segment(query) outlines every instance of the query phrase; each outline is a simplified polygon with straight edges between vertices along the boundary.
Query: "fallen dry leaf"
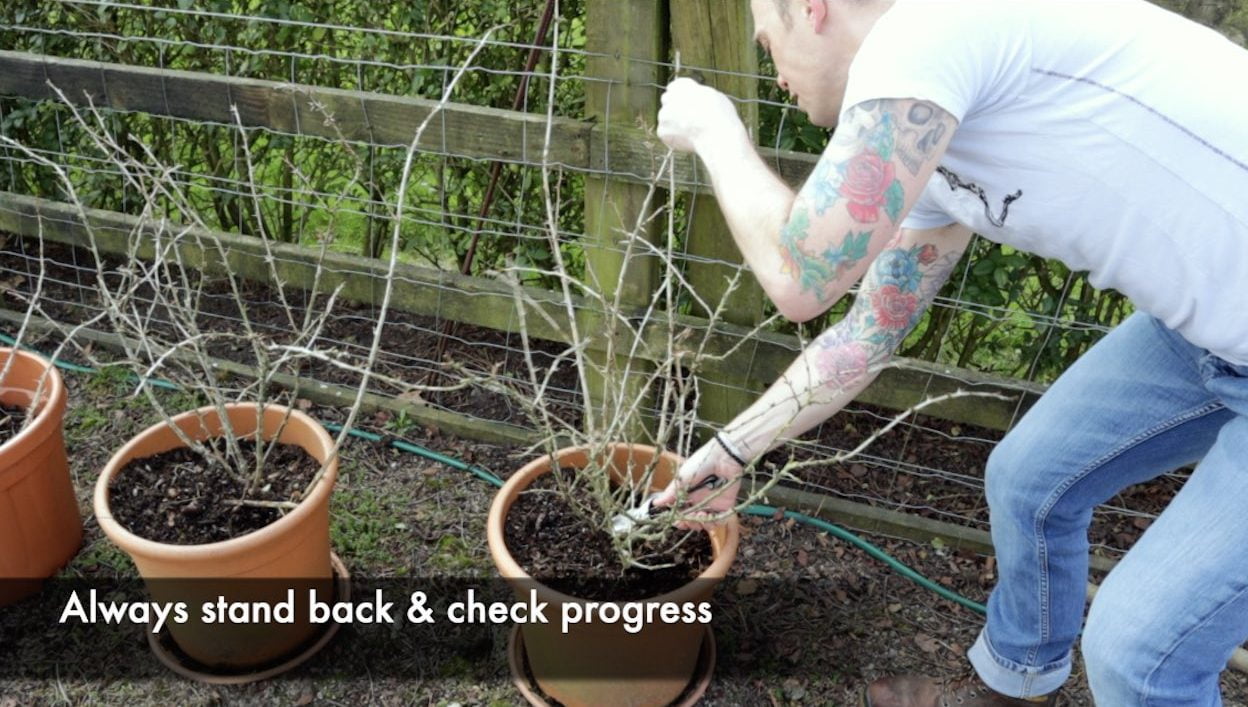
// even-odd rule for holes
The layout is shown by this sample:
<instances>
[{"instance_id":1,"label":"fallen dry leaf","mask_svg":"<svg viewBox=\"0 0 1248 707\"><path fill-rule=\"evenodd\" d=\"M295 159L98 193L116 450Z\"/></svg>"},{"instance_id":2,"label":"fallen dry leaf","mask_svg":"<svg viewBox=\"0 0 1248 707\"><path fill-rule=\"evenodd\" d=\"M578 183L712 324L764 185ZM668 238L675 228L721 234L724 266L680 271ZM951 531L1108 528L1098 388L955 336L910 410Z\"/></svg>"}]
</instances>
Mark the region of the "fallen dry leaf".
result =
<instances>
[{"instance_id":1,"label":"fallen dry leaf","mask_svg":"<svg viewBox=\"0 0 1248 707\"><path fill-rule=\"evenodd\" d=\"M919 633L914 636L914 643L925 653L934 653L940 648L939 643L932 637L924 633Z\"/></svg>"},{"instance_id":2,"label":"fallen dry leaf","mask_svg":"<svg viewBox=\"0 0 1248 707\"><path fill-rule=\"evenodd\" d=\"M756 592L758 588L758 584L756 580L748 578L738 581L735 587L735 592L740 596L748 596Z\"/></svg>"}]
</instances>

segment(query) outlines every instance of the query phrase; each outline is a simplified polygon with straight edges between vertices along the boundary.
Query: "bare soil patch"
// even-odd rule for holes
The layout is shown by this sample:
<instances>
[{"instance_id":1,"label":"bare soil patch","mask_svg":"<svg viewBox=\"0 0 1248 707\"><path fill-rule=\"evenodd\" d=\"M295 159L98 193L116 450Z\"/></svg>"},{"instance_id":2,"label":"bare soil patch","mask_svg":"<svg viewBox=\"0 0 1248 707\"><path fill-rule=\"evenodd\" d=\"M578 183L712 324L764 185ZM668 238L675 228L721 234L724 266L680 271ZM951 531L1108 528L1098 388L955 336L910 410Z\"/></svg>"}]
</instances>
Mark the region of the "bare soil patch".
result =
<instances>
[{"instance_id":1,"label":"bare soil patch","mask_svg":"<svg viewBox=\"0 0 1248 707\"><path fill-rule=\"evenodd\" d=\"M408 383L453 389L465 376L490 378L524 394L531 386L518 335L391 309L383 329L376 373ZM239 335L211 342L210 355L246 365L255 365L243 322L245 317L255 335L279 345L291 342L292 324L276 290L247 280L237 282L245 308L245 315L227 279L204 277L198 322L203 331ZM95 260L88 250L48 242L44 248L46 272L40 304L46 315L62 323L76 324L95 314L99 308ZM343 359L360 365L366 360L373 338L379 308L340 300L322 332L321 345L335 349ZM447 410L472 412L481 419L524 425L529 421L513 396L475 386L410 395L407 399ZM553 373L546 393L554 411L573 424L579 424L579 394L575 368L564 364ZM32 295L37 281L37 266L25 257L0 253L0 276L9 275L2 285ZM307 362L299 374L309 379L351 387L359 385L357 373L320 361ZM283 294L298 327L310 307L316 313L326 305L326 293L313 294L292 289ZM543 375L567 346L554 342L533 340L534 363ZM163 306L153 306L147 314L153 331L179 339ZM104 257L103 270L108 273L122 265L118 258ZM378 393L397 395L405 391L378 384ZM150 299L150 291L141 287L139 297ZM107 329L107 321L96 328Z\"/></svg>"}]
</instances>

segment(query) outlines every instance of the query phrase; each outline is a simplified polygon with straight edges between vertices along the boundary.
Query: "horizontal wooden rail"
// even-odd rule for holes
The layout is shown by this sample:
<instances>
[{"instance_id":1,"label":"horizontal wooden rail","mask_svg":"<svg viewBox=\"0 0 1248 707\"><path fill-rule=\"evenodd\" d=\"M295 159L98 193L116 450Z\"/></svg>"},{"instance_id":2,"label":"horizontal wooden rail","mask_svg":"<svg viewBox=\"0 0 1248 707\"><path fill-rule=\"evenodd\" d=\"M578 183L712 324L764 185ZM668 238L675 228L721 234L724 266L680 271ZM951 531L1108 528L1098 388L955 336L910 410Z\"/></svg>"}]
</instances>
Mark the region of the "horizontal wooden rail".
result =
<instances>
[{"instance_id":1,"label":"horizontal wooden rail","mask_svg":"<svg viewBox=\"0 0 1248 707\"><path fill-rule=\"evenodd\" d=\"M959 398L925 409L927 415L1002 430L1044 390L1041 386L915 360L900 360L897 367L884 370L857 400L893 409L903 410L926 398L959 389L1001 392L1014 398L1009 401L979 398ZM160 224L113 212L87 209L84 217L73 205L0 191L0 230L79 247L90 247L92 239L103 254L127 255L135 238L140 257L151 258L154 252L153 232ZM503 282L403 263L398 267L392 305L397 310L510 332L519 330L512 289ZM717 323L705 349L706 354L727 356L720 360L706 360L701 371L712 380L721 375L747 376L768 385L790 365L801 345L796 337L769 332L759 333L733 353L727 354L750 331L739 326ZM212 273L223 273L222 252L230 270L243 278L265 283L272 279L262 242L254 238L221 232L193 229L180 241L183 261ZM386 267L381 261L331 252L322 262L321 291L342 287L342 298L369 305L380 304ZM525 298L544 311L551 321L531 312L526 318L531 337L569 343L565 308L557 293L535 288L525 288ZM310 290L317 270L318 251L301 245L271 244L280 278L289 286ZM639 356L654 361L666 356L667 320L660 315L645 332ZM701 332L708 327L707 319L677 316L675 326ZM572 304L579 309L595 309L594 302L577 298Z\"/></svg>"},{"instance_id":2,"label":"horizontal wooden rail","mask_svg":"<svg viewBox=\"0 0 1248 707\"><path fill-rule=\"evenodd\" d=\"M234 125L230 107L236 106L241 124L287 134L362 142L375 145L407 148L415 135L415 130L439 102L433 100L194 72L80 60L5 50L0 52L0 94L39 100L56 100L55 86L72 103L116 110ZM662 176L658 171L667 150L652 133L632 125L608 125L554 116L548 153L545 146L548 116L451 102L423 134L419 149L451 155L534 165L542 163L607 174L612 178L647 184ZM811 171L817 156L763 148L763 157L790 183L799 183ZM683 188L705 191L710 186L694 157L680 154L675 161L676 182Z\"/></svg>"}]
</instances>

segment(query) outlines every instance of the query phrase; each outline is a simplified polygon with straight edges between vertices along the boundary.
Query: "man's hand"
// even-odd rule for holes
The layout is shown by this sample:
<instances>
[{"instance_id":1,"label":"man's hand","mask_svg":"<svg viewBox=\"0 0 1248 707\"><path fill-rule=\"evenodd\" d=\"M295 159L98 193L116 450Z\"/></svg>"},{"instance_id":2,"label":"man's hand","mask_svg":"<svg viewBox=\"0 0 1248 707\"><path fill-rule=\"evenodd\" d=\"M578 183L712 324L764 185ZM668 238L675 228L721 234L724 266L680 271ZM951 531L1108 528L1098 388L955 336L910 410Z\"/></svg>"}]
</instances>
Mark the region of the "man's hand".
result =
<instances>
[{"instance_id":1,"label":"man's hand","mask_svg":"<svg viewBox=\"0 0 1248 707\"><path fill-rule=\"evenodd\" d=\"M696 152L699 144L711 144L723 140L734 140L745 135L745 129L731 100L722 93L688 78L679 78L669 84L661 99L662 107L659 112L658 136L672 149L684 152Z\"/></svg>"},{"instance_id":2,"label":"man's hand","mask_svg":"<svg viewBox=\"0 0 1248 707\"><path fill-rule=\"evenodd\" d=\"M669 507L683 500L681 508L689 510L688 519L676 523L677 527L693 530L704 528L724 521L711 519L733 509L737 501L743 467L728 456L718 443L712 440L698 450L682 464L676 476L664 491L653 501L656 507ZM685 490L696 486L711 475L717 476L720 482L687 494ZM708 522L698 522L704 516Z\"/></svg>"}]
</instances>

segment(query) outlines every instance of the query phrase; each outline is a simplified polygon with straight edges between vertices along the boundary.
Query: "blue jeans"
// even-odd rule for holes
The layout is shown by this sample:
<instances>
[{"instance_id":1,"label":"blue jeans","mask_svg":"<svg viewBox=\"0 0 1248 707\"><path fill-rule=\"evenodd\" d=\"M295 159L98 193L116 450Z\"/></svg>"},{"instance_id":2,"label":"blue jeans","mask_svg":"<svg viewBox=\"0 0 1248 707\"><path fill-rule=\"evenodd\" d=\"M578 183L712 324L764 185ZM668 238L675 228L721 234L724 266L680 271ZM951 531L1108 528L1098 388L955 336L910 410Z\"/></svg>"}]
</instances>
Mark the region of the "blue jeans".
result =
<instances>
[{"instance_id":1,"label":"blue jeans","mask_svg":"<svg viewBox=\"0 0 1248 707\"><path fill-rule=\"evenodd\" d=\"M1235 366L1191 344L1150 316L1136 313L1091 349L1052 386L994 451L987 465L986 490L1000 579L989 600L987 623L968 656L981 678L995 690L1016 697L1037 696L1056 690L1071 673L1071 649L1079 635L1085 602L1089 545L1087 534L1094 507L1111 499L1122 489L1199 460L1192 477L1105 580L1090 610L1080 646L1093 695L1098 705L1220 705L1219 675L1234 649L1248 636L1248 366Z\"/></svg>"}]
</instances>

